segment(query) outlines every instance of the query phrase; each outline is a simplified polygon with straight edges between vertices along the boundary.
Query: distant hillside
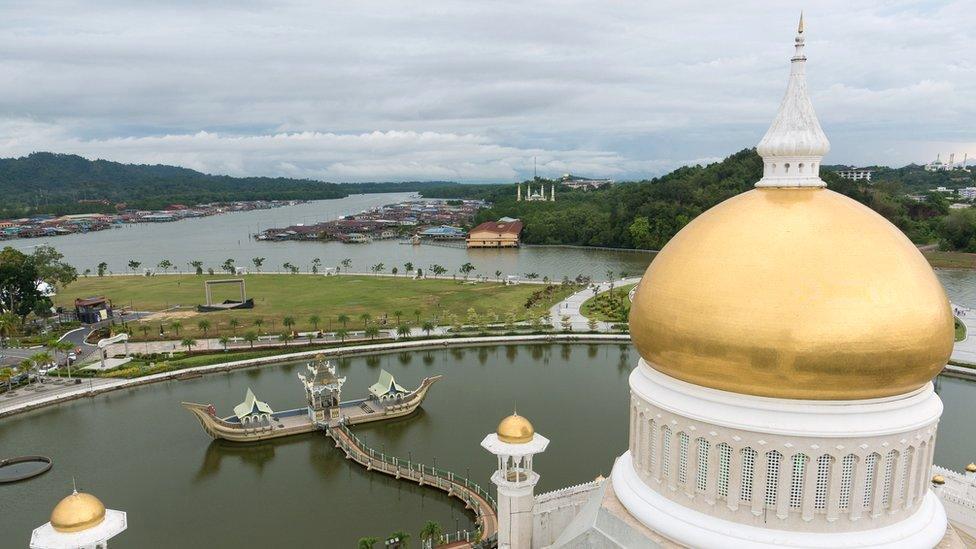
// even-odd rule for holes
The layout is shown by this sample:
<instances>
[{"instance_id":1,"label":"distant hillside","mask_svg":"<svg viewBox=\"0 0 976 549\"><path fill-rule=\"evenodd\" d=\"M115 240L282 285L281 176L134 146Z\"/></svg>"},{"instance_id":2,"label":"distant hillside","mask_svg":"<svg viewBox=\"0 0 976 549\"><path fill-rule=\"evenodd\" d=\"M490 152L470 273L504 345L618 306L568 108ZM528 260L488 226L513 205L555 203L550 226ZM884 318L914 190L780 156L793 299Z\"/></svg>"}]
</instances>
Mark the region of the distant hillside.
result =
<instances>
[{"instance_id":1,"label":"distant hillside","mask_svg":"<svg viewBox=\"0 0 976 549\"><path fill-rule=\"evenodd\" d=\"M256 177L235 177L204 174L190 169L172 166L126 164L102 160L91 161L76 155L39 152L25 157L0 159L0 218L22 216L37 213L78 213L115 210L113 204L125 202L131 208L158 209L174 203L196 204L217 201L323 199L341 198L349 194L404 191L415 191L434 186L453 186L451 182L419 182L339 184L303 179ZM87 202L106 200L110 205Z\"/></svg>"},{"instance_id":2,"label":"distant hillside","mask_svg":"<svg viewBox=\"0 0 976 549\"><path fill-rule=\"evenodd\" d=\"M422 191L423 196L455 198L485 198L495 203L492 208L479 212L476 222L508 216L520 218L524 223L523 240L531 244L564 244L629 248L660 249L683 227L698 215L727 198L751 189L762 176L762 161L754 149L745 149L711 165L683 167L659 178L621 184L593 191L574 191L557 186L555 202L515 202L515 185L436 187ZM970 234L954 234L946 227L951 227L948 201L937 193L917 203L894 189L899 185L887 183L867 185L843 179L825 168L820 175L830 188L865 204L883 215L918 243L940 242L945 249L976 249L976 229Z\"/></svg>"}]
</instances>

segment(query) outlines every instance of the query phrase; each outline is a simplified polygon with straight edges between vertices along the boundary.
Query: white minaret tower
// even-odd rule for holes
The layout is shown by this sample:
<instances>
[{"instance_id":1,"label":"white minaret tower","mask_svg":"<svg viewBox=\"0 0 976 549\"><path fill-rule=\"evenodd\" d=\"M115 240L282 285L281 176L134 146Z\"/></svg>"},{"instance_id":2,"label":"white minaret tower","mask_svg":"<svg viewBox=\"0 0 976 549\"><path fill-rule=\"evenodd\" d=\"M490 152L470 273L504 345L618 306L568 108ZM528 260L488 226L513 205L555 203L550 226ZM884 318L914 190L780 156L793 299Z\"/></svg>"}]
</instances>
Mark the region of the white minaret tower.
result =
<instances>
[{"instance_id":1,"label":"white minaret tower","mask_svg":"<svg viewBox=\"0 0 976 549\"><path fill-rule=\"evenodd\" d=\"M107 549L109 540L127 529L127 517L125 512L105 508L101 501L95 496L75 490L71 494L62 499L52 511L49 522L33 530L30 543L30 549Z\"/></svg>"},{"instance_id":2,"label":"white minaret tower","mask_svg":"<svg viewBox=\"0 0 976 549\"><path fill-rule=\"evenodd\" d=\"M554 183L551 188L551 195L550 201L553 202L555 201L555 183Z\"/></svg>"},{"instance_id":3,"label":"white minaret tower","mask_svg":"<svg viewBox=\"0 0 976 549\"><path fill-rule=\"evenodd\" d=\"M521 185L519 182L517 185L517 201L521 201L522 199L521 189Z\"/></svg>"},{"instance_id":4,"label":"white minaret tower","mask_svg":"<svg viewBox=\"0 0 976 549\"><path fill-rule=\"evenodd\" d=\"M549 442L547 438L534 432L534 428L528 419L514 413L500 421L496 433L491 433L484 438L480 445L499 458L497 469L490 479L497 486L498 524L498 549L530 549L532 545L534 494L534 488L540 477L533 469L533 455L544 452Z\"/></svg>"}]
</instances>

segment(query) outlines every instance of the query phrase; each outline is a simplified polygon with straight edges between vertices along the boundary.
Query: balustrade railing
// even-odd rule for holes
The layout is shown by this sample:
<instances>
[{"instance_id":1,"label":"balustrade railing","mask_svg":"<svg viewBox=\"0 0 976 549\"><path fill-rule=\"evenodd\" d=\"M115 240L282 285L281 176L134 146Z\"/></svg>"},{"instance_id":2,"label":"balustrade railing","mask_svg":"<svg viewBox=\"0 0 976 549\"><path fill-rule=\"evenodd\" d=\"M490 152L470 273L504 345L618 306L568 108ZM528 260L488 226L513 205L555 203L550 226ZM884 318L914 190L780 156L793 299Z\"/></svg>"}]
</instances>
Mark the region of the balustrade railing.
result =
<instances>
[{"instance_id":1,"label":"balustrade railing","mask_svg":"<svg viewBox=\"0 0 976 549\"><path fill-rule=\"evenodd\" d=\"M427 465L377 451L368 445L357 436L343 423L336 426L329 426L328 429L340 429L346 437L334 437L344 451L357 452L365 457L372 468L382 468L386 471L409 477L446 490L456 486L466 488L455 495L475 509L479 509L479 503L466 492L472 492L489 503L493 511L497 509L496 501L489 492L476 483L465 477L446 470ZM346 440L352 441L351 446Z\"/></svg>"}]
</instances>

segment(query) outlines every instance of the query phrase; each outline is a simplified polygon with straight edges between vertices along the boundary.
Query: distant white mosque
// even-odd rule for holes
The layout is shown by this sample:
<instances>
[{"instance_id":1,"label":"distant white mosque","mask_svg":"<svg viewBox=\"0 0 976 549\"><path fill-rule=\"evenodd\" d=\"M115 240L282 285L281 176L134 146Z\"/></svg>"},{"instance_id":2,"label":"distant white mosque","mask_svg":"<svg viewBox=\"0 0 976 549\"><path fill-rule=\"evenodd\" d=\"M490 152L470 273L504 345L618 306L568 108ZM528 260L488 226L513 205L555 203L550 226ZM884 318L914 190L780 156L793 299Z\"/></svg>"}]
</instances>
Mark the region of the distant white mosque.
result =
<instances>
[{"instance_id":1,"label":"distant white mosque","mask_svg":"<svg viewBox=\"0 0 976 549\"><path fill-rule=\"evenodd\" d=\"M950 153L948 162L941 162L941 154L937 154L937 158L933 162L929 163L924 166L925 171L935 172L936 171L949 171L956 170L969 171L967 166L968 162L968 153L964 153L962 164L955 164L955 153Z\"/></svg>"},{"instance_id":2,"label":"distant white mosque","mask_svg":"<svg viewBox=\"0 0 976 549\"><path fill-rule=\"evenodd\" d=\"M531 183L527 184L527 191L523 199L522 186L520 182L517 186L517 201L546 201L555 202L555 184L553 183L550 188L550 193L547 198L543 183L539 183L538 187L534 192Z\"/></svg>"}]
</instances>

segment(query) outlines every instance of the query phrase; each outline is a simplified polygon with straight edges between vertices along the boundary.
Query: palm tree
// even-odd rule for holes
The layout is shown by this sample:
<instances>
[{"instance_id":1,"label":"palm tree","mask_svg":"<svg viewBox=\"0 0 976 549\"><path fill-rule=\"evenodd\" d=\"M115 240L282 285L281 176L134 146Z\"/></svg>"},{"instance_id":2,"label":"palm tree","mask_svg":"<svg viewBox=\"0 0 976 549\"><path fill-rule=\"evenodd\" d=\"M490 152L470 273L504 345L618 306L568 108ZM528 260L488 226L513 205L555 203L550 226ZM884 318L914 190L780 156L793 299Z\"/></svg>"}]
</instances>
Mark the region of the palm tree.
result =
<instances>
[{"instance_id":1,"label":"palm tree","mask_svg":"<svg viewBox=\"0 0 976 549\"><path fill-rule=\"evenodd\" d=\"M399 541L399 548L403 548L405 549L409 546L408 541L411 536L411 534L401 530L393 532L390 536L390 538L397 538Z\"/></svg>"},{"instance_id":2,"label":"palm tree","mask_svg":"<svg viewBox=\"0 0 976 549\"><path fill-rule=\"evenodd\" d=\"M25 371L27 374L27 385L30 386L31 378L31 372L33 368L33 365L30 359L25 359L20 362L19 369L21 371Z\"/></svg>"},{"instance_id":3,"label":"palm tree","mask_svg":"<svg viewBox=\"0 0 976 549\"><path fill-rule=\"evenodd\" d=\"M12 334L19 323L18 319L15 315L8 313L0 315L0 348L4 348L4 336L8 337Z\"/></svg>"},{"instance_id":4,"label":"palm tree","mask_svg":"<svg viewBox=\"0 0 976 549\"><path fill-rule=\"evenodd\" d=\"M351 319L350 318L347 314L343 313L340 313L337 317L337 321L343 325L343 327L346 327L347 322Z\"/></svg>"},{"instance_id":5,"label":"palm tree","mask_svg":"<svg viewBox=\"0 0 976 549\"><path fill-rule=\"evenodd\" d=\"M0 381L6 380L8 387L8 393L12 388L12 377L14 376L14 372L13 368L9 367L0 368Z\"/></svg>"},{"instance_id":6,"label":"palm tree","mask_svg":"<svg viewBox=\"0 0 976 549\"><path fill-rule=\"evenodd\" d=\"M63 340L58 342L56 348L65 354L65 362L67 366L68 378L71 379L71 362L68 357L68 353L70 353L74 347L74 345L71 341Z\"/></svg>"},{"instance_id":7,"label":"palm tree","mask_svg":"<svg viewBox=\"0 0 976 549\"><path fill-rule=\"evenodd\" d=\"M437 544L443 535L443 531L440 525L434 521L427 521L424 525L420 533L420 538L428 547L432 547L433 545Z\"/></svg>"},{"instance_id":8,"label":"palm tree","mask_svg":"<svg viewBox=\"0 0 976 549\"><path fill-rule=\"evenodd\" d=\"M369 326L368 325L368 324L371 319L371 315L367 312L365 312L359 315L359 319L363 321L364 325L364 329Z\"/></svg>"},{"instance_id":9,"label":"palm tree","mask_svg":"<svg viewBox=\"0 0 976 549\"><path fill-rule=\"evenodd\" d=\"M203 333L205 339L207 336L207 332L211 326L210 321L205 319L201 319L197 324L197 326Z\"/></svg>"},{"instance_id":10,"label":"palm tree","mask_svg":"<svg viewBox=\"0 0 976 549\"><path fill-rule=\"evenodd\" d=\"M470 262L466 262L459 267L459 271L464 275L464 279L467 280L469 274L476 269Z\"/></svg>"},{"instance_id":11,"label":"palm tree","mask_svg":"<svg viewBox=\"0 0 976 549\"><path fill-rule=\"evenodd\" d=\"M188 353L190 352L192 347L196 345L198 343L193 339L188 337L181 339L181 345L186 347Z\"/></svg>"},{"instance_id":12,"label":"palm tree","mask_svg":"<svg viewBox=\"0 0 976 549\"><path fill-rule=\"evenodd\" d=\"M393 313L396 319L396 323L400 325L400 320L403 313L401 310L395 310Z\"/></svg>"},{"instance_id":13,"label":"palm tree","mask_svg":"<svg viewBox=\"0 0 976 549\"><path fill-rule=\"evenodd\" d=\"M397 334L402 337L409 337L411 330L406 324L402 324L397 327Z\"/></svg>"},{"instance_id":14,"label":"palm tree","mask_svg":"<svg viewBox=\"0 0 976 549\"><path fill-rule=\"evenodd\" d=\"M176 336L179 337L180 333L180 329L182 328L182 322L178 320L171 322L171 328L176 332Z\"/></svg>"},{"instance_id":15,"label":"palm tree","mask_svg":"<svg viewBox=\"0 0 976 549\"><path fill-rule=\"evenodd\" d=\"M379 328L374 325L367 327L364 331L364 335L368 337L372 340L378 335L380 331Z\"/></svg>"},{"instance_id":16,"label":"palm tree","mask_svg":"<svg viewBox=\"0 0 976 549\"><path fill-rule=\"evenodd\" d=\"M433 322L428 320L423 323L422 328L426 333L427 336L430 336L431 331L436 328Z\"/></svg>"},{"instance_id":17,"label":"palm tree","mask_svg":"<svg viewBox=\"0 0 976 549\"><path fill-rule=\"evenodd\" d=\"M254 343L257 339L257 333L253 331L249 331L244 334L243 339L250 344L250 348L253 349Z\"/></svg>"},{"instance_id":18,"label":"palm tree","mask_svg":"<svg viewBox=\"0 0 976 549\"><path fill-rule=\"evenodd\" d=\"M352 262L352 260L347 258L348 259L343 259L340 263L342 267L348 271L351 266Z\"/></svg>"},{"instance_id":19,"label":"palm tree","mask_svg":"<svg viewBox=\"0 0 976 549\"><path fill-rule=\"evenodd\" d=\"M309 322L312 326L314 331L318 333L318 326L321 321L321 320L320 316L314 314L309 317Z\"/></svg>"},{"instance_id":20,"label":"palm tree","mask_svg":"<svg viewBox=\"0 0 976 549\"><path fill-rule=\"evenodd\" d=\"M290 332L292 331L291 328L295 325L295 321L293 317L289 316L285 316L282 321L282 322L286 329Z\"/></svg>"},{"instance_id":21,"label":"palm tree","mask_svg":"<svg viewBox=\"0 0 976 549\"><path fill-rule=\"evenodd\" d=\"M371 536L366 536L368 537L363 537L358 540L358 549L373 549L375 544L379 542L378 538Z\"/></svg>"},{"instance_id":22,"label":"palm tree","mask_svg":"<svg viewBox=\"0 0 976 549\"><path fill-rule=\"evenodd\" d=\"M194 260L189 262L190 266L191 266L195 269L195 273L198 275L202 275L203 273L203 262L198 260Z\"/></svg>"},{"instance_id":23,"label":"palm tree","mask_svg":"<svg viewBox=\"0 0 976 549\"><path fill-rule=\"evenodd\" d=\"M255 318L253 322L254 326L258 328L259 331L264 322L262 318Z\"/></svg>"},{"instance_id":24,"label":"palm tree","mask_svg":"<svg viewBox=\"0 0 976 549\"><path fill-rule=\"evenodd\" d=\"M392 266L391 273L392 273L394 277L398 274L398 269L395 265L393 268Z\"/></svg>"},{"instance_id":25,"label":"palm tree","mask_svg":"<svg viewBox=\"0 0 976 549\"><path fill-rule=\"evenodd\" d=\"M345 337L347 337L349 333L349 331L345 328L340 328L335 331L335 336L339 338L340 342L344 342Z\"/></svg>"},{"instance_id":26,"label":"palm tree","mask_svg":"<svg viewBox=\"0 0 976 549\"><path fill-rule=\"evenodd\" d=\"M290 341L295 338L294 337L291 332L286 331L281 334L280 333L279 340L284 343L285 346L287 346L289 341Z\"/></svg>"},{"instance_id":27,"label":"palm tree","mask_svg":"<svg viewBox=\"0 0 976 549\"><path fill-rule=\"evenodd\" d=\"M228 349L229 339L227 336L221 336L218 341L223 346L225 351L229 350Z\"/></svg>"},{"instance_id":28,"label":"palm tree","mask_svg":"<svg viewBox=\"0 0 976 549\"><path fill-rule=\"evenodd\" d=\"M495 273L495 275L499 282L501 281L501 279L502 271L498 270L496 270Z\"/></svg>"},{"instance_id":29,"label":"palm tree","mask_svg":"<svg viewBox=\"0 0 976 549\"><path fill-rule=\"evenodd\" d=\"M414 309L413 313L416 319L416 323L418 324L420 323L420 319L422 312L420 309Z\"/></svg>"}]
</instances>

